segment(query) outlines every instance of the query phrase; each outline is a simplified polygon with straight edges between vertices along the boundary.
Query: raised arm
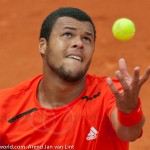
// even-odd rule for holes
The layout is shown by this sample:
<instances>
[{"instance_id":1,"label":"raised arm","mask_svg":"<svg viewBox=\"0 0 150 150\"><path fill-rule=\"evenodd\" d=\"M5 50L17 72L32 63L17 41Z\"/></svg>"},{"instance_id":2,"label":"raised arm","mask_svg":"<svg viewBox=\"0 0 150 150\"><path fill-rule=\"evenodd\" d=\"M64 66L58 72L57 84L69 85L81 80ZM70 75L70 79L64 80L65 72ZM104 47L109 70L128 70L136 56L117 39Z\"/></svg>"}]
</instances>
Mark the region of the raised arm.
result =
<instances>
[{"instance_id":1,"label":"raised arm","mask_svg":"<svg viewBox=\"0 0 150 150\"><path fill-rule=\"evenodd\" d=\"M120 82L122 86L122 91L118 91L109 77L107 78L107 82L116 99L116 104L117 108L112 111L111 118L112 124L117 134L122 140L129 141L133 141L137 139L140 135L141 134L145 119L144 118L141 107L141 102L139 98L139 93L142 86L148 79L150 75L150 65L147 69L145 73L141 77L139 74L140 70L139 66L134 68L134 74L132 78L127 69L126 64L124 59L120 59L119 62L119 70L116 71L116 76Z\"/></svg>"}]
</instances>

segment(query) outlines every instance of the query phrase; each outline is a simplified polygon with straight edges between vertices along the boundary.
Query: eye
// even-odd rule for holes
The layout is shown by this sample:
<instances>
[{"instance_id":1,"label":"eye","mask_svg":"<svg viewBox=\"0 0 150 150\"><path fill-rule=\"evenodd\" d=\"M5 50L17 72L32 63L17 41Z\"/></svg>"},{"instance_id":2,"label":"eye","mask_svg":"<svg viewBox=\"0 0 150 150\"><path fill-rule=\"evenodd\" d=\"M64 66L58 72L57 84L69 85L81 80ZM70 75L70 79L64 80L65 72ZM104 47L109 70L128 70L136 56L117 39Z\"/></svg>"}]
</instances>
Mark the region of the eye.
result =
<instances>
[{"instance_id":1,"label":"eye","mask_svg":"<svg viewBox=\"0 0 150 150\"><path fill-rule=\"evenodd\" d=\"M70 33L65 33L62 35L68 38L71 38L72 36L72 34Z\"/></svg>"},{"instance_id":2,"label":"eye","mask_svg":"<svg viewBox=\"0 0 150 150\"><path fill-rule=\"evenodd\" d=\"M88 37L83 37L83 40L86 41L91 42L91 39Z\"/></svg>"}]
</instances>

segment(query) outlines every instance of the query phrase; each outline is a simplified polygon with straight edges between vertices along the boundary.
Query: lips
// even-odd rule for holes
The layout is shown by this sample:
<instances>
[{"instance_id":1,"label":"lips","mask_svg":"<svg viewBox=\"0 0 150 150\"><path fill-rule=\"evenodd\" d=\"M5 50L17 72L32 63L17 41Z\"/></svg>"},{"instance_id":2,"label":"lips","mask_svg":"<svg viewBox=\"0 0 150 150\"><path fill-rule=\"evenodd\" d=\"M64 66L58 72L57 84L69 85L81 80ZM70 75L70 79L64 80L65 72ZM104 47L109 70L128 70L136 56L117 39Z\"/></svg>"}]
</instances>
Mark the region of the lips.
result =
<instances>
[{"instance_id":1,"label":"lips","mask_svg":"<svg viewBox=\"0 0 150 150\"><path fill-rule=\"evenodd\" d=\"M77 56L73 55L71 55L66 58L69 58L75 59L81 61L81 58Z\"/></svg>"},{"instance_id":2,"label":"lips","mask_svg":"<svg viewBox=\"0 0 150 150\"><path fill-rule=\"evenodd\" d=\"M67 58L74 59L81 62L83 61L83 55L80 53L70 53L66 55Z\"/></svg>"}]
</instances>

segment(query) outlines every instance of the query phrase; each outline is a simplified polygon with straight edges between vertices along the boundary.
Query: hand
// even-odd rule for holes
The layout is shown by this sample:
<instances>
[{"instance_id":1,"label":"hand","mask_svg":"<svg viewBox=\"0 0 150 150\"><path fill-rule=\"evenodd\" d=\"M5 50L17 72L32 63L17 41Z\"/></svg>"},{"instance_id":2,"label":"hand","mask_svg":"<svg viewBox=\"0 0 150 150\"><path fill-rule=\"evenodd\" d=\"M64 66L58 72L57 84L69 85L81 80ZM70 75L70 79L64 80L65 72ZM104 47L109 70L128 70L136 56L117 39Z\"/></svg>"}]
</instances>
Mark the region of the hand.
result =
<instances>
[{"instance_id":1,"label":"hand","mask_svg":"<svg viewBox=\"0 0 150 150\"><path fill-rule=\"evenodd\" d=\"M138 99L140 90L142 86L148 79L150 75L150 65L147 69L144 74L145 75L139 76L140 69L139 67L135 67L134 70L134 74L132 78L131 76L128 72L125 61L124 59L120 59L119 62L119 70L116 71L116 76L120 82L122 86L122 91L118 91L114 85L110 77L107 78L107 82L109 86L115 97L116 101L116 105L119 110L124 113L129 113L133 111L136 107L138 103Z\"/></svg>"}]
</instances>

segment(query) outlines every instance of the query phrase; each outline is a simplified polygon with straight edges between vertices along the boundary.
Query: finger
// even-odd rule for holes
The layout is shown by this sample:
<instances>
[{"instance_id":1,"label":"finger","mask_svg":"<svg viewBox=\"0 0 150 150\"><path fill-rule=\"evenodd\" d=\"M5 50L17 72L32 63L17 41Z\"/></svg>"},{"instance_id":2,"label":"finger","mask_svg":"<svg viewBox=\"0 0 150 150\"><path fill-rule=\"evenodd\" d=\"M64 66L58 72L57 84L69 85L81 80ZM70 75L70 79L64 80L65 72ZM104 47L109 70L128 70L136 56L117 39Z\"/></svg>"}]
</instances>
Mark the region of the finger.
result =
<instances>
[{"instance_id":1,"label":"finger","mask_svg":"<svg viewBox=\"0 0 150 150\"><path fill-rule=\"evenodd\" d=\"M131 85L132 85L133 88L136 89L138 88L139 78L140 67L135 67L134 69L134 73Z\"/></svg>"},{"instance_id":2,"label":"finger","mask_svg":"<svg viewBox=\"0 0 150 150\"><path fill-rule=\"evenodd\" d=\"M112 80L109 76L107 79L107 82L110 88L116 99L119 99L120 95L118 90L117 89L114 85Z\"/></svg>"},{"instance_id":3,"label":"finger","mask_svg":"<svg viewBox=\"0 0 150 150\"><path fill-rule=\"evenodd\" d=\"M127 68L126 64L125 59L121 58L119 61L119 69L125 78L126 77L131 77L127 69Z\"/></svg>"},{"instance_id":4,"label":"finger","mask_svg":"<svg viewBox=\"0 0 150 150\"><path fill-rule=\"evenodd\" d=\"M127 92L129 92L129 84L124 78L121 72L120 71L116 71L116 76L120 82L122 86L124 91Z\"/></svg>"},{"instance_id":5,"label":"finger","mask_svg":"<svg viewBox=\"0 0 150 150\"><path fill-rule=\"evenodd\" d=\"M150 66L149 66L143 76L140 77L139 84L140 87L147 81L150 75Z\"/></svg>"},{"instance_id":6,"label":"finger","mask_svg":"<svg viewBox=\"0 0 150 150\"><path fill-rule=\"evenodd\" d=\"M122 59L119 59L119 68L122 69L120 68L125 69L127 68L126 63L124 58L120 58Z\"/></svg>"}]
</instances>

